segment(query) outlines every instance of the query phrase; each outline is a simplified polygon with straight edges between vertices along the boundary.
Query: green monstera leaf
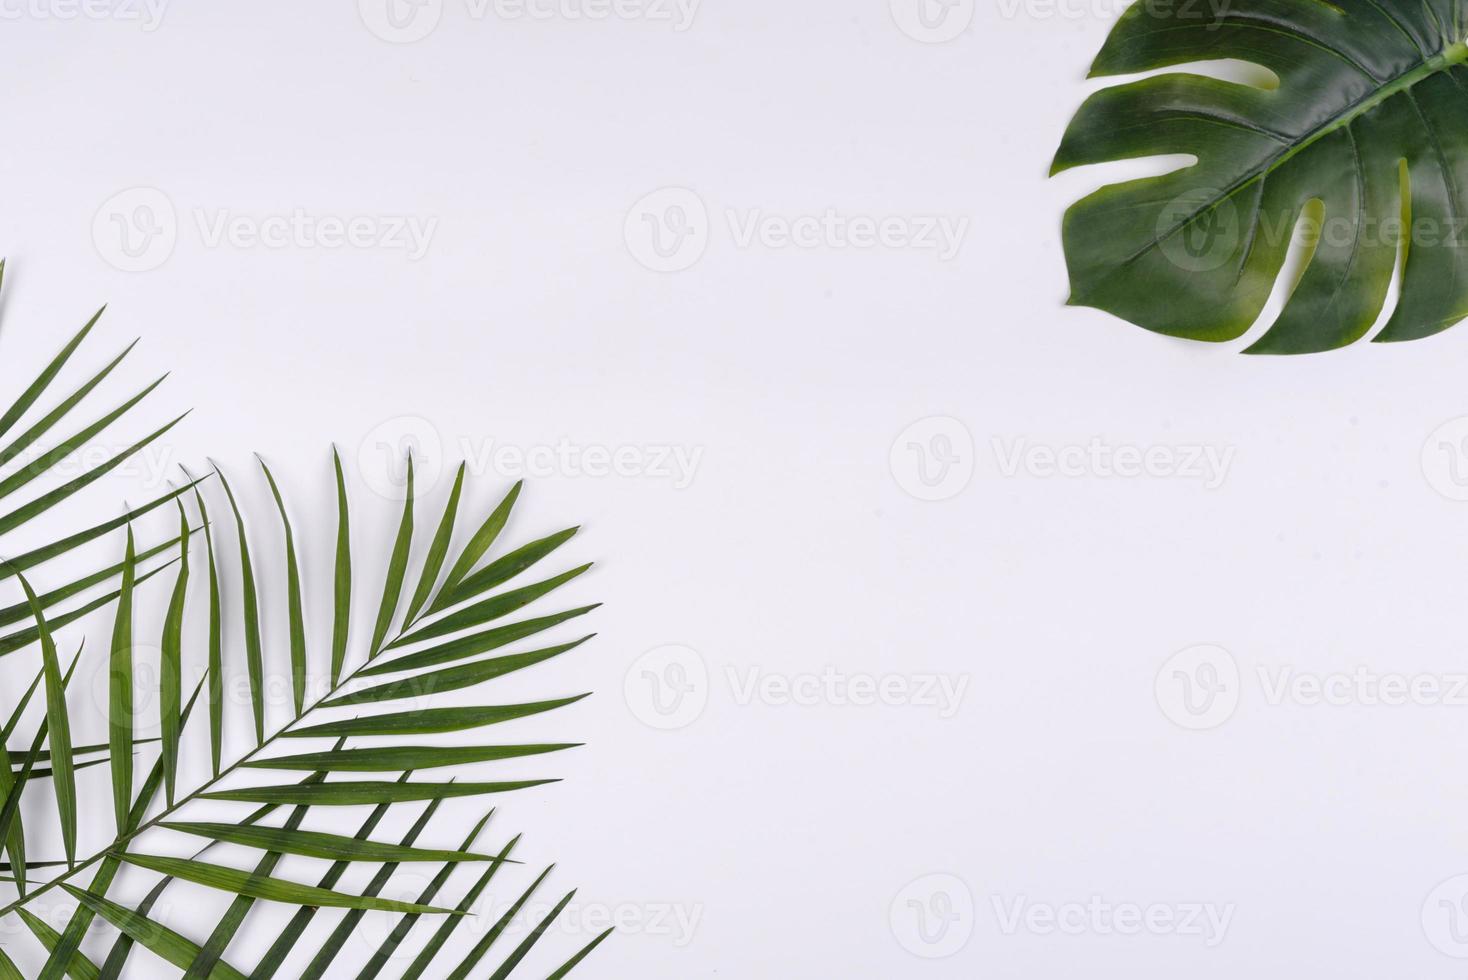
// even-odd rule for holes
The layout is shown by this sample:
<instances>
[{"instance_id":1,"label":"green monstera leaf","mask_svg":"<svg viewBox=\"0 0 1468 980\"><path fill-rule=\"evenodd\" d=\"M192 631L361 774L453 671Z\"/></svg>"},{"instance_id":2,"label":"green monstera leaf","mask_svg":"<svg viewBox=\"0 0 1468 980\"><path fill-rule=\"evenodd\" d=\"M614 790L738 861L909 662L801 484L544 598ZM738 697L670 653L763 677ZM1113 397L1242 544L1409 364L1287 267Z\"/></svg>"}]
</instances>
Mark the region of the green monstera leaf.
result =
<instances>
[{"instance_id":1,"label":"green monstera leaf","mask_svg":"<svg viewBox=\"0 0 1468 980\"><path fill-rule=\"evenodd\" d=\"M1401 341L1428 337L1468 316L1468 54L1468 0L1223 0L1222 5L1182 0L1143 0L1124 14L1096 60L1091 75L1109 77L1208 62L1241 61L1274 73L1270 84L1246 84L1192 71L1165 72L1098 91L1076 113L1055 159L1053 173L1088 164L1179 154L1191 155L1197 162L1160 176L1109 185L1072 206L1063 225L1073 304L1100 308L1158 333L1205 341L1237 339L1257 321L1286 263L1292 239L1305 241L1302 267L1279 317L1247 352L1284 354L1325 351L1365 337L1381 318L1400 261L1400 299L1374 340Z\"/></svg>"}]
</instances>

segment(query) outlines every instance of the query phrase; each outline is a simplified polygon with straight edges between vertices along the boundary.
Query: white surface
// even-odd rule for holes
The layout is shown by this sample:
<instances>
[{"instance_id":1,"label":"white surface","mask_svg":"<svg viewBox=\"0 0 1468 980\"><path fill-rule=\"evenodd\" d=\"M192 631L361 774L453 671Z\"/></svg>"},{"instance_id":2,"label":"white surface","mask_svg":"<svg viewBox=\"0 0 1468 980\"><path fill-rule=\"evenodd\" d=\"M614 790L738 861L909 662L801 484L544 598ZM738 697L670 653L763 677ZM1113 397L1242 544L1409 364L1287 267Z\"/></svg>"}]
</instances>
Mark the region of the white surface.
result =
<instances>
[{"instance_id":1,"label":"white surface","mask_svg":"<svg viewBox=\"0 0 1468 980\"><path fill-rule=\"evenodd\" d=\"M257 548L277 558L267 498L244 469L262 451L291 496L312 581L329 574L332 506L327 443L372 461L378 425L441 446L675 447L699 459L690 484L652 473L591 479L563 467L529 484L517 540L581 521L575 556L602 562L574 593L607 604L593 616L600 636L579 654L483 693L487 701L595 690L589 702L518 730L590 743L548 763L566 782L502 801L489 840L524 831L527 862L558 861L549 898L574 885L585 908L619 910L631 924L581 969L599 977L1163 977L1459 975L1440 899L1460 899L1467 862L1464 707L1270 704L1278 672L1461 675L1468 527L1434 430L1468 413L1468 327L1419 343L1273 361L1158 338L1092 311L1066 310L1059 214L1100 176L1043 177L1117 3L979 5L956 38L928 45L902 32L885 1L702 3L688 29L644 19L512 19L445 0L436 28L413 44L380 40L351 4L169 5L155 31L127 21L19 16L4 25L5 154L0 154L0 243L10 258L0 377L11 390L102 300L111 303L87 362L144 335L112 393L173 370L150 410L196 409L168 442L169 461L218 459L248 485ZM211 245L199 222L293 214L411 218L434 232L421 259L394 249ZM968 223L956 258L918 247L839 248L843 231L813 247L740 246L749 217L825 215ZM1230 464L1217 488L1191 477L1046 476L1001 465L1015 447L1090 447L1124 447L1207 447ZM807 706L741 693L749 677L819 675L827 668L896 685L938 674L966 687L958 707L859 705L822 692ZM174 246L123 264L107 229L158 197L120 192L161 190L176 217ZM1239 670L1241 697L1195 729L1168 678L1204 663ZM1166 925L1126 936L1106 916L1128 903L1180 916L1194 903L1230 916L1220 943ZM380 556L395 516L369 487L353 473L364 528L358 554ZM676 666L696 689L673 717L652 710L643 672ZM907 444L938 436L959 456L948 482L923 483ZM930 904L939 889L953 900L948 932L919 931L909 901ZM645 218L679 220L693 234L682 251L653 251ZM284 916L263 913L230 956L251 965ZM472 500L487 507L514 475L478 465ZM122 480L91 496L90 512L144 492ZM176 921L201 938L200 910L177 889ZM318 587L311 620L318 654L328 628ZM108 825L105 790L86 826L99 839ZM698 919L691 932L653 918L667 908ZM34 960L34 943L7 924L6 944ZM1042 932L1047 908L1081 934ZM358 584L359 609L375 601L371 571ZM1005 927L1018 901L1042 918ZM149 881L129 874L120 892L136 899ZM481 805L453 803L443 813L462 821Z\"/></svg>"}]
</instances>

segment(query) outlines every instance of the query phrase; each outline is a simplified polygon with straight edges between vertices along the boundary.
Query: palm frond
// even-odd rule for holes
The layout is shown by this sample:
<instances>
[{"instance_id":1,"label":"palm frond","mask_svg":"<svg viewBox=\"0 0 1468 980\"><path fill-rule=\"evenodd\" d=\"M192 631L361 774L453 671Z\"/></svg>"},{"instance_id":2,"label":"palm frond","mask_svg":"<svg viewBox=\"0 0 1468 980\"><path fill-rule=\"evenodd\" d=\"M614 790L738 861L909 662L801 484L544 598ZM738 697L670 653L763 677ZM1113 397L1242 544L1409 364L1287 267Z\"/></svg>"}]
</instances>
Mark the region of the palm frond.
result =
<instances>
[{"instance_id":1,"label":"palm frond","mask_svg":"<svg viewBox=\"0 0 1468 980\"><path fill-rule=\"evenodd\" d=\"M8 401L0 399L0 580L14 579L17 593L0 606L0 651L14 696L0 734L0 887L0 919L14 916L46 954L39 971L22 971L12 950L0 950L0 980L32 974L46 980L124 977L135 949L147 951L146 977L166 962L187 977L271 977L300 955L302 976L325 976L371 914L398 917L360 975L373 978L386 971L424 917L437 925L402 977L465 975L497 961L493 975L506 978L536 948L571 896L512 944L510 923L550 872L512 890L520 898L457 966L445 961L449 940L491 884L514 879L516 837L500 847L475 848L489 818L446 845L427 841L444 800L524 791L556 782L554 775L500 779L441 779L432 774L461 767L550 762L579 742L511 740L503 744L435 745L428 736L486 730L568 707L587 695L577 692L525 703L445 704L437 699L569 654L590 636L548 642L535 649L483 657L587 615L595 604L498 623L576 579L592 566L586 563L521 586L514 581L573 540L575 527L494 555L523 488L515 483L456 550L460 514L468 499L468 467L461 464L414 567L418 501L409 457L407 491L390 550L363 577L352 544L353 509L340 456L332 450L338 528L330 581L331 643L317 654L308 641L307 598L317 586L305 576L286 494L263 458L259 475L277 521L271 547L254 540L244 501L217 465L110 517L39 536L145 452L155 451L187 414L152 423L85 467L71 464L137 414L167 375L135 385L83 420L76 417L118 377L137 341L67 382L103 315L100 309ZM106 675L106 741L83 744L84 722L66 698L83 655L80 646L67 664L59 654L62 630L107 607L114 607L101 665ZM262 901L295 906L296 914L252 970L240 964L232 943ZM199 937L158 907L168 888L208 889L232 897L225 916ZM112 841L93 849L78 819L89 791L79 772L108 772L112 798ZM135 622L142 606L161 608L157 689L139 692ZM229 758L226 685L240 664L248 680L251 745ZM201 700L208 706L209 778L189 787L190 721ZM313 807L370 806L370 813L354 836L309 828ZM406 862L434 866L432 882L414 901L382 897L395 869ZM278 659L286 662L292 695L290 719L271 727L265 684ZM44 583L49 564L110 540L125 531L113 556ZM39 814L60 827L63 855L28 855L25 823ZM352 631L353 582L381 583L369 630ZM134 908L109 893L123 871L159 878ZM409 834L391 842L374 839L381 820L402 807L420 808ZM36 913L41 896L65 894L78 904L59 932ZM98 919L118 933L100 967L81 950ZM177 530L159 541L136 531L145 519L169 505L178 513ZM205 858L221 843L257 855L248 872ZM233 515L238 547L218 549L210 508ZM132 705L141 693L157 704L156 737L141 730ZM295 880L285 862L327 862L315 885ZM300 782L261 786L243 780L249 773L304 773ZM321 909L339 909L329 934L311 942L311 927ZM364 864L378 867L364 888L344 887L346 870ZM250 806L226 820L188 811L205 800L213 807ZM603 934L561 963L552 976L563 976L605 938ZM164 856L168 841L205 843L190 858ZM465 863L484 869L456 895L454 873ZM227 614L239 617L244 650L229 650ZM282 609L264 608L262 583L286 596ZM303 739L330 739L330 747L284 750ZM167 574L170 589L144 588L150 579ZM190 623L207 618L207 634L193 637ZM264 638L286 636L279 658ZM183 678L203 674L186 700Z\"/></svg>"},{"instance_id":2,"label":"palm frond","mask_svg":"<svg viewBox=\"0 0 1468 980\"><path fill-rule=\"evenodd\" d=\"M112 638L108 744L72 746L54 637L60 617L49 617L22 575L44 659L38 688L45 693L50 734L0 768L16 783L35 780L34 764L49 751L56 810L65 829L74 821L76 756L83 765L111 764L117 834L101 851L77 854L74 829L66 835L66 864L45 868L9 851L16 878L51 875L0 907L0 916L23 913L36 897L59 888L81 903L64 933L39 938L49 952L41 980L71 975L120 976L137 946L192 977L273 976L301 949L313 952L301 976L324 976L368 914L399 914L390 948L376 950L368 976L378 976L422 917L441 918L438 930L401 976L468 975L510 940L501 938L550 870L540 875L457 967L434 965L463 917L508 864L512 844L482 852L469 849L481 826L460 847L418 844L444 800L521 792L556 782L555 776L490 780L433 779L427 772L515 760L549 759L580 744L571 741L449 745L400 741L413 736L483 730L567 707L587 695L580 693L521 704L435 705L433 700L570 654L591 636L486 658L478 656L551 630L596 608L588 604L454 639L452 635L513 613L582 575L588 563L521 588L513 581L569 541L575 530L539 539L496 559L489 554L521 489L513 488L455 557L452 540L467 481L461 466L419 568L411 568L416 510L412 493L398 518L370 638L354 652L347 620L354 569L347 487L335 452L339 534L330 588L333 643L313 657L306 627L306 580L282 486L262 459L259 476L279 521L275 550L254 544L243 498L217 465L218 485L234 518L240 546L228 555L215 551L205 510L208 489L190 478L188 497L174 496L180 514L173 561L152 572L175 568L162 637L158 757L142 786L134 791L129 759L150 740L138 738L131 709L132 619L146 574L130 530L124 544ZM203 888L233 896L224 917L201 938L158 916L157 899L166 887ZM298 912L251 973L229 952L232 941L261 901L295 906ZM242 662L249 679L252 745L234 759L223 758L229 707L219 695L228 666ZM207 689L212 776L193 789L183 786L189 715ZM415 902L381 897L395 869L405 862L437 865L436 884ZM372 806L368 820L355 836L307 828L304 823L315 807ZM520 967L564 908L570 897L498 957L498 977ZM291 679L290 717L272 730L264 692L268 668L284 667ZM108 893L122 868L162 877L144 902L130 909ZM101 968L80 956L81 941L99 917L121 933ZM396 843L373 839L377 824L392 808L424 804L412 831ZM204 852L221 843L257 854L252 871L204 859ZM186 810L200 802L257 806L237 819L198 819ZM202 526L210 571L207 597L188 570L198 541L191 528ZM462 863L487 868L457 902L440 899ZM154 837L208 842L193 858L169 857L150 843ZM317 885L283 873L283 860L329 862ZM318 942L305 942L320 909L343 910L330 933ZM354 864L378 865L376 875L361 889L343 889L343 873ZM249 772L308 773L300 782L257 785L238 779ZM231 608L241 620L244 650L230 651L221 622ZM267 608L261 600L260 581L284 582L284 609ZM207 606L208 638L190 639L188 610ZM330 748L282 753L288 739L335 739ZM194 659L205 675L185 705L181 681ZM9 823L0 808L0 841L19 828L18 805ZM289 638L279 657L266 647L265 635ZM368 735L398 739L398 744L345 744ZM322 715L344 707L360 709L357 717L332 720ZM264 818L280 808L290 808L284 825L270 825ZM378 659L387 648L402 651L390 660ZM422 650L423 636L439 642Z\"/></svg>"}]
</instances>

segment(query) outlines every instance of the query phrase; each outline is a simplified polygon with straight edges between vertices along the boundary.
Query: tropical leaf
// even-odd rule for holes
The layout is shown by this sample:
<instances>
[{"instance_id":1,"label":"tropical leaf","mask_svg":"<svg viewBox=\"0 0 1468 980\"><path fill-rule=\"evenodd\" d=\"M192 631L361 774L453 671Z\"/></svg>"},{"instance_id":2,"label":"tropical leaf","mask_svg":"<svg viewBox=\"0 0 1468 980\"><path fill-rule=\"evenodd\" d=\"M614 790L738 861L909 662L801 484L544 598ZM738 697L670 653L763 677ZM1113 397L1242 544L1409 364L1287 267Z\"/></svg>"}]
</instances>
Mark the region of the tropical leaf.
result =
<instances>
[{"instance_id":1,"label":"tropical leaf","mask_svg":"<svg viewBox=\"0 0 1468 980\"><path fill-rule=\"evenodd\" d=\"M298 716L304 708L307 669L302 588L294 535L284 501L274 477L262 458L258 461L267 480L281 519L284 539L287 578L288 616L292 683L295 711Z\"/></svg>"},{"instance_id":2,"label":"tropical leaf","mask_svg":"<svg viewBox=\"0 0 1468 980\"><path fill-rule=\"evenodd\" d=\"M119 833L125 832L132 801L133 781L132 763L134 735L131 717L134 701L133 678L134 674L132 620L136 559L134 534L128 527L122 579L110 653L109 686L109 743L116 826Z\"/></svg>"},{"instance_id":3,"label":"tropical leaf","mask_svg":"<svg viewBox=\"0 0 1468 980\"><path fill-rule=\"evenodd\" d=\"M283 805L363 806L385 802L391 803L419 801L455 797L468 797L515 791L548 784L556 780L522 780L518 781L475 783L411 783L376 781L351 781L309 786L299 784L255 787L201 793L201 799Z\"/></svg>"},{"instance_id":4,"label":"tropical leaf","mask_svg":"<svg viewBox=\"0 0 1468 980\"><path fill-rule=\"evenodd\" d=\"M526 790L554 782L554 778L430 781L412 773L546 758L578 742L439 746L401 741L410 736L476 730L567 707L585 695L485 707L435 705L438 693L481 683L569 652L581 639L478 662L474 659L589 613L593 605L455 637L515 611L579 576L589 565L516 589L511 580L571 540L566 531L493 556L522 488L514 485L455 554L458 515L468 497L467 466L459 467L417 569L412 560L417 500L410 480L391 552L371 567L386 569L373 627L354 651L350 619L354 573L347 485L339 454L332 452L338 511L330 656L314 663L306 620L308 582L281 486L262 459L260 474L279 523L281 551L253 543L245 499L218 469L99 522L86 522L59 537L15 548L17 533L81 500L108 477L164 440L183 414L123 441L93 466L71 466L157 392L163 377L132 389L80 423L74 421L128 358L136 341L76 381L65 381L75 355L97 327L99 310L0 412L0 535L0 582L14 578L18 591L0 610L0 656L38 653L34 661L12 660L0 742L0 883L15 893L0 897L0 919L14 916L48 954L38 971L23 970L8 950L0 953L0 979L34 974L43 980L124 976L138 946L159 958L138 967L152 977L161 961L191 977L240 977L228 949L258 902L285 902L298 910L249 976L274 976L300 947L319 908L344 910L301 975L325 975L368 912L400 914L391 938L373 957L375 976L422 916L458 923L508 858L513 843L488 854L469 850L484 821L456 848L419 843L444 799ZM106 742L81 744L67 693L83 654L62 670L59 632L115 603L100 667L106 674ZM158 910L167 888L210 889L233 896L229 909L202 942ZM89 803L77 774L90 769L109 773L115 838L88 854L81 849L78 812ZM238 671L248 676L255 746L234 758L227 758L225 686ZM162 602L158 689L140 692L133 623L141 607ZM45 565L120 531L114 562L36 589ZM211 776L200 786L185 785L188 723L201 696L207 696ZM371 816L352 837L306 827L313 806L372 805ZM433 884L417 902L381 897L395 867L404 861L434 865ZM64 857L36 860L26 854L24 824L34 812L60 827ZM238 550L217 551L205 498L216 474L237 531ZM409 834L394 844L374 840L374 830L393 808L425 804ZM179 510L177 533L161 543L139 540L134 527L165 504ZM162 877L133 909L108 894L122 870ZM281 667L289 671L293 713L283 725L270 717L265 684ZM36 914L43 896L65 892L79 904L60 932ZM82 944L98 918L119 933L101 967L81 952ZM300 783L281 786L241 786L236 778L251 769L310 772ZM283 858L330 863L317 885L303 884L279 872ZM240 602L244 650L227 649L225 582ZM469 862L487 866L476 887L444 904L456 867ZM250 872L202 859L219 843L257 854ZM497 975L507 975L546 931L542 921L500 959ZM282 738L334 738L333 748L285 755L266 749ZM200 819L188 809L201 800L257 805L225 819ZM154 838L206 842L190 859L149 853ZM158 737L142 737L132 708L139 695L157 704ZM342 889L343 873L354 864L375 864L378 872L363 889ZM208 566L208 593L189 587L200 536ZM408 975L443 974L441 939ZM190 607L207 601L207 637L192 639ZM362 714L345 722L319 718L327 707L362 705ZM288 665L274 662L264 636L286 636ZM346 748L344 739L369 733L394 742ZM167 591L144 587L171 568L174 580ZM399 774L383 781L340 779L351 773ZM390 645L397 653L370 674L367 665ZM185 702L184 675L204 674ZM286 599L278 611L261 602L278 590ZM413 697L412 711L380 709ZM152 762L137 770L136 755L152 751ZM394 673L400 679L373 684L376 673ZM283 825L269 820L287 806Z\"/></svg>"},{"instance_id":5,"label":"tropical leaf","mask_svg":"<svg viewBox=\"0 0 1468 980\"><path fill-rule=\"evenodd\" d=\"M346 913L301 975L301 980L313 980L323 976L361 921L364 911L355 909ZM430 822L442 800L433 800L411 827L399 846L403 848L410 848ZM398 866L394 863L386 863L377 872L364 890L364 894L372 896L379 895L390 879ZM449 918L456 918L462 914L455 910Z\"/></svg>"},{"instance_id":6,"label":"tropical leaf","mask_svg":"<svg viewBox=\"0 0 1468 980\"><path fill-rule=\"evenodd\" d=\"M395 746L340 750L284 757L252 760L247 766L257 768L312 771L317 770L344 772L382 772L416 770L464 765L537 755L578 747L571 743L557 744L497 746Z\"/></svg>"},{"instance_id":7,"label":"tropical leaf","mask_svg":"<svg viewBox=\"0 0 1468 980\"><path fill-rule=\"evenodd\" d=\"M496 860L490 856L458 851L422 848L380 843L332 834L281 828L239 826L234 824L170 822L164 820L159 826L213 840L267 851L336 861L395 862L486 862Z\"/></svg>"},{"instance_id":8,"label":"tropical leaf","mask_svg":"<svg viewBox=\"0 0 1468 980\"><path fill-rule=\"evenodd\" d=\"M570 705L587 696L587 695L527 704L478 707L445 707L384 714L328 723L282 733L287 737L301 738L314 737L425 735L470 730L530 716Z\"/></svg>"},{"instance_id":9,"label":"tropical leaf","mask_svg":"<svg viewBox=\"0 0 1468 980\"><path fill-rule=\"evenodd\" d=\"M192 860L131 853L125 853L119 856L126 863L158 872L185 881L190 881L233 894L296 905L339 908L356 908L383 911L430 913L445 913L449 910L344 893Z\"/></svg>"},{"instance_id":10,"label":"tropical leaf","mask_svg":"<svg viewBox=\"0 0 1468 980\"><path fill-rule=\"evenodd\" d=\"M404 914L359 974L357 980L370 980L380 974L422 917L416 914ZM418 904L426 904L434 900L448 882L456 865L446 863L417 897ZM464 840L459 850L466 850L472 846L493 815L493 809L477 823ZM491 871L501 863L508 862L508 851L513 842L494 858ZM466 911L472 906L475 895L459 906Z\"/></svg>"},{"instance_id":11,"label":"tropical leaf","mask_svg":"<svg viewBox=\"0 0 1468 980\"><path fill-rule=\"evenodd\" d=\"M1245 61L1268 78L1246 83L1193 71L1169 71L1101 90L1084 103L1066 133L1052 169L1183 153L1197 162L1160 176L1106 186L1070 208L1063 225L1073 304L1097 307L1159 333L1206 341L1238 338L1258 319L1285 263L1298 222L1304 231L1303 267L1277 320L1247 349L1252 353L1305 353L1342 347L1366 336L1381 318L1399 259L1403 263L1400 299L1373 340L1404 341L1435 335L1468 315L1468 52L1464 4L1455 0L1234 0L1228 4L1138 3L1124 14L1092 66L1092 76L1113 77L1226 60Z\"/></svg>"},{"instance_id":12,"label":"tropical leaf","mask_svg":"<svg viewBox=\"0 0 1468 980\"><path fill-rule=\"evenodd\" d=\"M107 743L73 744L55 635L75 610L49 616L44 599L18 571L43 667L24 692L0 739L0 831L19 890L11 902L0 901L0 915L32 916L31 902L61 888L81 903L62 933L26 923L50 954L39 976L124 976L131 953L139 946L192 977L274 976L303 947L312 955L300 976L325 976L369 912L399 914L393 949L422 917L443 917L433 945L404 976L443 975L451 965L432 966L462 918L509 859L510 845L483 853L469 850L482 825L458 848L419 843L443 800L525 791L555 782L555 778L432 780L413 773L549 758L579 742L439 745L401 741L409 736L478 730L565 708L586 695L485 707L434 705L439 694L483 684L568 653L589 637L476 661L476 656L549 631L596 608L584 606L456 640L451 635L520 608L585 572L586 565L528 587L512 580L571 539L565 531L494 558L488 552L506 526L518 486L493 510L447 573L459 508L466 497L466 467L460 467L420 564L413 569L414 495L400 513L372 631L354 652L347 623L353 567L348 494L339 456L333 452L338 508L337 557L331 572L333 648L311 652L306 616L308 587L283 491L269 467L260 461L261 485L277 516L283 549L259 549L251 539L245 494L216 467L219 489L235 521L239 547L226 554L215 550L207 514L207 487L196 480L165 498L180 510L175 557L147 572L141 563L167 551L138 548L129 521L116 572L122 585L102 601L118 603L110 627ZM160 739L141 738L131 710L140 676L133 669L133 621L140 604L163 598L143 592L145 581L170 567L177 571L164 614L158 689ZM104 765L111 774L116 837L99 851L76 852L77 770ZM22 791L49 775L66 853L64 862L26 861L20 820ZM232 896L229 908L207 936L197 937L159 913L159 899L168 887L213 890ZM259 902L291 904L298 911L251 973L240 967L229 947ZM248 676L255 742L236 758L225 758L228 705L220 695L232 667ZM188 719L207 689L212 775L200 786L184 785ZM434 886L417 902L382 897L395 867L407 861L435 865ZM354 837L305 826L315 807L372 806L371 816ZM107 894L123 867L162 878L135 909ZM222 626L222 583L236 581L244 617L243 651L232 651ZM425 804L409 834L393 844L374 839L374 830L392 808ZM80 953L82 941L98 918L120 932L101 968ZM516 969L561 909L497 955L499 976ZM10 738L24 709L42 694L47 712L30 747L14 747ZM275 671L290 672L290 718L273 720L264 692ZM257 854L252 871L204 860L204 853L222 843ZM470 862L487 866L477 885L443 903L456 867ZM187 586L201 527L210 570L208 595ZM330 863L316 885L280 873L285 858ZM259 786L237 779L251 769L310 773L298 783ZM149 845L155 837L206 842L192 858L164 856ZM373 683L368 666L390 639L401 652L387 666L399 679ZM236 817L200 819L189 808L198 802L254 805ZM331 748L284 755L270 748L285 739L336 739ZM310 925L321 908L344 910L325 939L308 944ZM363 888L342 888L344 873L352 864L376 864L378 871ZM135 784L132 757L157 742L157 757L140 786ZM191 639L189 607L207 602L208 638ZM262 603L262 583L277 583L285 600L279 611ZM424 631L443 640L416 661L413 634ZM357 718L331 721L317 716L342 705L364 709ZM194 667L205 674L185 704L181 681ZM368 734L397 741L347 747L344 740ZM266 645L265 635L288 638L277 662ZM495 944L480 941L473 956L477 969ZM282 806L288 814L283 826L266 822ZM380 710L410 698L412 711ZM340 778L377 772L386 779ZM43 879L20 892L27 875Z\"/></svg>"},{"instance_id":13,"label":"tropical leaf","mask_svg":"<svg viewBox=\"0 0 1468 980\"><path fill-rule=\"evenodd\" d=\"M404 506L392 554L389 560L377 618L369 648L369 660L381 651L383 642L391 627L399 600L406 572L414 525L414 471L412 457L410 452L406 465L406 488Z\"/></svg>"},{"instance_id":14,"label":"tropical leaf","mask_svg":"<svg viewBox=\"0 0 1468 980\"><path fill-rule=\"evenodd\" d=\"M64 884L66 891L80 903L115 926L133 941L139 943L174 965L186 968L199 956L199 946L163 925L150 919L144 914L129 910L108 900ZM226 964L219 963L207 975L224 980L244 980L244 974Z\"/></svg>"}]
</instances>

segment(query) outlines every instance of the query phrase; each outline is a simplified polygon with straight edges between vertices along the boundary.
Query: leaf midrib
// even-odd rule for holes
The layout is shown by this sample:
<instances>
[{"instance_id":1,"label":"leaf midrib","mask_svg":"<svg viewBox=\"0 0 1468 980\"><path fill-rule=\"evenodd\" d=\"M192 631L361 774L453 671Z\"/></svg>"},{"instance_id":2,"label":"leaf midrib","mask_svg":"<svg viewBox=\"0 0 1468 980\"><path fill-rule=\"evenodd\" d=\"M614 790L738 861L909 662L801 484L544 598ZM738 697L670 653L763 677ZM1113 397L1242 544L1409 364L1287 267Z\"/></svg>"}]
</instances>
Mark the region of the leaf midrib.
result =
<instances>
[{"instance_id":1,"label":"leaf midrib","mask_svg":"<svg viewBox=\"0 0 1468 980\"><path fill-rule=\"evenodd\" d=\"M1325 122L1251 172L1247 173L1213 200L1206 202L1163 233L1156 236L1122 262L1123 266L1132 264L1192 223L1204 214L1216 208L1239 192L1278 168L1322 139L1353 124L1360 117L1391 98L1440 72L1468 62L1468 43L1453 44L1440 54L1417 65L1378 90L1347 106L1341 113Z\"/></svg>"},{"instance_id":2,"label":"leaf midrib","mask_svg":"<svg viewBox=\"0 0 1468 980\"><path fill-rule=\"evenodd\" d=\"M76 863L64 873L42 884L0 909L0 919L26 906L39 896L57 887L116 852L125 845L152 829L231 775L276 741L285 736L297 725L340 690L353 682L371 662L362 663L347 677L341 680L319 699L232 763L171 806L167 806L155 817L142 823L133 831L117 837L105 847L85 860Z\"/></svg>"}]
</instances>

